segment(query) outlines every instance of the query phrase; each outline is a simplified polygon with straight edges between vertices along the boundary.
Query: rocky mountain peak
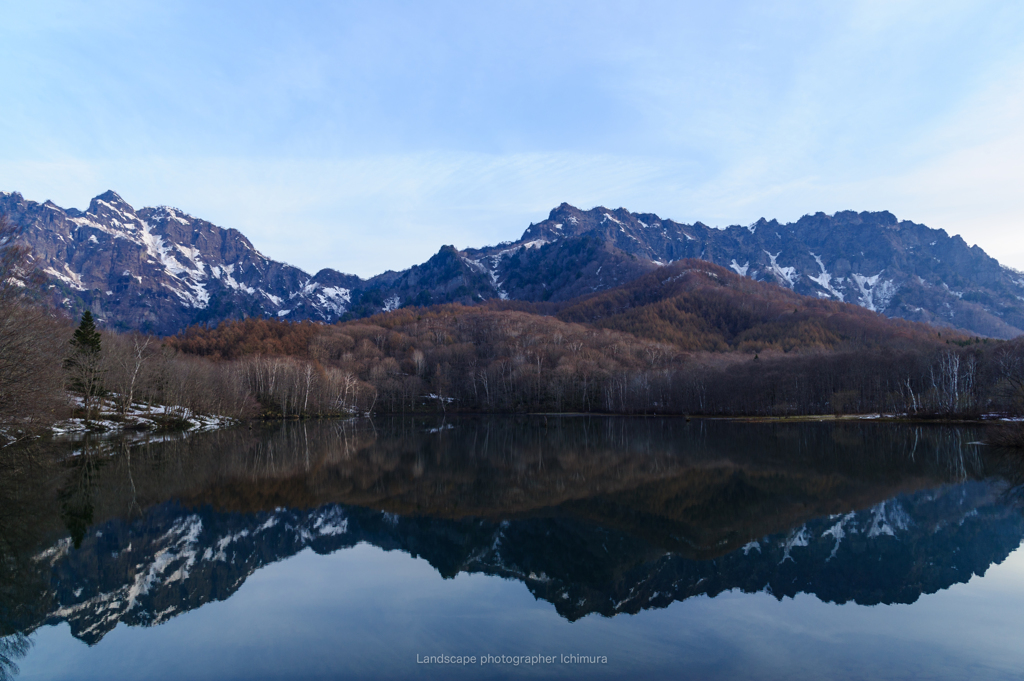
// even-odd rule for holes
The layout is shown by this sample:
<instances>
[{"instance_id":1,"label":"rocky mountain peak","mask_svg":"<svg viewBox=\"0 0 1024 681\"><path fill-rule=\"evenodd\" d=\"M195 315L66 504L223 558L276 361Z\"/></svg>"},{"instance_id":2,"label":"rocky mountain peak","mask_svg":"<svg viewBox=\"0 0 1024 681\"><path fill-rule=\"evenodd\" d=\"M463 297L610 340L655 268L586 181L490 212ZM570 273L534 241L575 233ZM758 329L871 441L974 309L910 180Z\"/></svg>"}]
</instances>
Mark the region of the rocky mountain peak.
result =
<instances>
[{"instance_id":1,"label":"rocky mountain peak","mask_svg":"<svg viewBox=\"0 0 1024 681\"><path fill-rule=\"evenodd\" d=\"M119 212L134 213L134 208L129 204L118 194L112 190L109 190L93 198L90 202L89 208L86 212L98 214L102 211L104 205L109 208Z\"/></svg>"}]
</instances>

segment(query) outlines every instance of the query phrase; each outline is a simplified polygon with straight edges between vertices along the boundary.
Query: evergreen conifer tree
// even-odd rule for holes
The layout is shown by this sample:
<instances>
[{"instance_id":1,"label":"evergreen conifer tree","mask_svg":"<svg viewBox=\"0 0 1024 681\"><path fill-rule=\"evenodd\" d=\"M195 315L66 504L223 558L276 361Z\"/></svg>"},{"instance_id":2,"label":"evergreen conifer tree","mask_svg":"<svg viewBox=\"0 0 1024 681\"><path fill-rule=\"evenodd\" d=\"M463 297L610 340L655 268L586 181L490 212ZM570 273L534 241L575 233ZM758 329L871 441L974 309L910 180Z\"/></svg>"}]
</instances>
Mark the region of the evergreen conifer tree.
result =
<instances>
[{"instance_id":1,"label":"evergreen conifer tree","mask_svg":"<svg viewBox=\"0 0 1024 681\"><path fill-rule=\"evenodd\" d=\"M79 353L99 354L101 351L101 337L95 325L91 312L86 310L83 315L79 326L76 330L70 342L75 351Z\"/></svg>"},{"instance_id":2,"label":"evergreen conifer tree","mask_svg":"<svg viewBox=\"0 0 1024 681\"><path fill-rule=\"evenodd\" d=\"M86 421L90 420L95 397L102 395L101 373L101 336L95 325L91 312L86 310L70 341L71 353L64 363L69 375L71 388L83 395Z\"/></svg>"}]
</instances>

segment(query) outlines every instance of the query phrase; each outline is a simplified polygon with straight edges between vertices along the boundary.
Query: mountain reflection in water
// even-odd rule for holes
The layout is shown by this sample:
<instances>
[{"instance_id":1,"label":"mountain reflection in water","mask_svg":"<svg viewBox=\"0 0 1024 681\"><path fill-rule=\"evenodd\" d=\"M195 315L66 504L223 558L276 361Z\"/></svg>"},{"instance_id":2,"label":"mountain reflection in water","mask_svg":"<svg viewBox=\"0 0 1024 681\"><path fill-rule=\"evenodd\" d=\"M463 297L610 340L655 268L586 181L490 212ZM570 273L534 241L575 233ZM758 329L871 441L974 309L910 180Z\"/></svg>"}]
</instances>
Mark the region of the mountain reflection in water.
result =
<instances>
[{"instance_id":1,"label":"mountain reflection in water","mask_svg":"<svg viewBox=\"0 0 1024 681\"><path fill-rule=\"evenodd\" d=\"M39 445L34 453L7 454L0 492L3 580L0 636L17 637L66 620L74 636L93 645L118 624L154 626L208 602L229 599L256 570L309 548L323 555L364 543L421 557L445 577L477 572L517 580L568 620L666 607L673 602L734 589L783 597L805 592L830 603L906 603L982 574L1018 547L1024 534L1024 517L1017 502L1018 469L969 445L979 434L963 428L862 423L764 424L636 418L480 418L441 421L408 419L283 424L253 431L239 429L154 442L102 441Z\"/></svg>"}]
</instances>

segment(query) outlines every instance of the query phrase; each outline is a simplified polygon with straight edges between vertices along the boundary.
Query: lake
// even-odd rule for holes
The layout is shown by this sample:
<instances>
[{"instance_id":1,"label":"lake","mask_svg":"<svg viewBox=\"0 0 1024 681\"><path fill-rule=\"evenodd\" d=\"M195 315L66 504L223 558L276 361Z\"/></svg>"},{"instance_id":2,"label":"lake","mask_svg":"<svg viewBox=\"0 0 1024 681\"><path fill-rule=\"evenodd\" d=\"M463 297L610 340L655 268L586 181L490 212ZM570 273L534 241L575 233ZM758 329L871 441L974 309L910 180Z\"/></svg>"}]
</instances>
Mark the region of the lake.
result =
<instances>
[{"instance_id":1,"label":"lake","mask_svg":"<svg viewBox=\"0 0 1024 681\"><path fill-rule=\"evenodd\" d=\"M3 452L0 468L0 678L39 679L629 678L772 679L1019 679L1024 668L1024 460L978 445L979 429L870 422L750 423L719 420L566 416L419 418L284 423L191 435L38 443L31 451Z\"/></svg>"}]
</instances>

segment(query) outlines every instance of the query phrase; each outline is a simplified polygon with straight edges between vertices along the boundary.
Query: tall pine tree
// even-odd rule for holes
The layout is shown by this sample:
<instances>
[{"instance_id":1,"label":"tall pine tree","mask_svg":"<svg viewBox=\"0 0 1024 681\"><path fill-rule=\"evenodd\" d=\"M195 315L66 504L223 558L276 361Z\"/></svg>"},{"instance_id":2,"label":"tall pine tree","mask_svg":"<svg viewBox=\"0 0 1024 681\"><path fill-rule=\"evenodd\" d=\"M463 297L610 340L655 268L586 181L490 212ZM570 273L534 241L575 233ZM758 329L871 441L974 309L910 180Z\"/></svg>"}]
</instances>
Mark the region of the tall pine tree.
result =
<instances>
[{"instance_id":1,"label":"tall pine tree","mask_svg":"<svg viewBox=\"0 0 1024 681\"><path fill-rule=\"evenodd\" d=\"M83 315L79 326L76 330L70 342L76 353L97 354L101 353L101 338L100 334L96 328L91 312L86 310Z\"/></svg>"},{"instance_id":2,"label":"tall pine tree","mask_svg":"<svg viewBox=\"0 0 1024 681\"><path fill-rule=\"evenodd\" d=\"M95 398L102 394L101 373L101 336L95 325L91 312L87 310L84 313L79 326L75 331L70 341L71 353L64 364L69 373L71 388L83 395L86 421L90 420Z\"/></svg>"}]
</instances>

